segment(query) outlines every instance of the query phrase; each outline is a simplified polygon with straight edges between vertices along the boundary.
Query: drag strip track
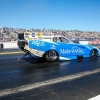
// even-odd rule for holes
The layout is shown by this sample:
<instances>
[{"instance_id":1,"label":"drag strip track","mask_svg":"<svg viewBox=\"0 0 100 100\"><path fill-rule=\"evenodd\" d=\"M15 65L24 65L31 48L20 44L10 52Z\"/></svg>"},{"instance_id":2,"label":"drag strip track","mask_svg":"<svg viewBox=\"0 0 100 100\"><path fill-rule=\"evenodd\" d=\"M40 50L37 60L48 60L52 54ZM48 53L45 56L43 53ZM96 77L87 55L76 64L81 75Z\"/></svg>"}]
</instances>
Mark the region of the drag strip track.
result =
<instances>
[{"instance_id":1,"label":"drag strip track","mask_svg":"<svg viewBox=\"0 0 100 100\"><path fill-rule=\"evenodd\" d=\"M3 52L0 56L0 100L4 100L9 98L10 100L14 99L23 100L31 100L29 99L36 100L62 100L66 100L66 98L69 100L86 100L90 98L100 94L100 77L99 79L100 73L100 57L91 59L89 58L78 61L78 60L69 61L59 62L50 63L39 61L41 60L32 59L28 58L28 57L20 62L19 62L16 60L24 54L22 53L15 53L3 54Z\"/></svg>"}]
</instances>

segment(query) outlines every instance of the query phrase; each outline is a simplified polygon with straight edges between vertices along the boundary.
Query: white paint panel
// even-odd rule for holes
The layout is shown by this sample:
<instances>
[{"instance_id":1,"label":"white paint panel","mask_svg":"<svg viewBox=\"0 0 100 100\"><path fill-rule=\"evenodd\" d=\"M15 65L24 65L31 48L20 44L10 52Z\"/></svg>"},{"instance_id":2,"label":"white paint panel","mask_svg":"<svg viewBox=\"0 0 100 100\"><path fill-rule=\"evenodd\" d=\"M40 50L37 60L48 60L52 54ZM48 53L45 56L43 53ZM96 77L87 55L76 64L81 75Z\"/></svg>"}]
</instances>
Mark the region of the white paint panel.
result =
<instances>
[{"instance_id":1,"label":"white paint panel","mask_svg":"<svg viewBox=\"0 0 100 100\"><path fill-rule=\"evenodd\" d=\"M100 100L100 95L97 96L89 99L87 100Z\"/></svg>"},{"instance_id":2,"label":"white paint panel","mask_svg":"<svg viewBox=\"0 0 100 100\"><path fill-rule=\"evenodd\" d=\"M80 44L88 44L88 41L79 41Z\"/></svg>"},{"instance_id":3,"label":"white paint panel","mask_svg":"<svg viewBox=\"0 0 100 100\"><path fill-rule=\"evenodd\" d=\"M4 44L3 42L4 48L18 48L17 43L17 42L12 43L10 42L5 42Z\"/></svg>"}]
</instances>

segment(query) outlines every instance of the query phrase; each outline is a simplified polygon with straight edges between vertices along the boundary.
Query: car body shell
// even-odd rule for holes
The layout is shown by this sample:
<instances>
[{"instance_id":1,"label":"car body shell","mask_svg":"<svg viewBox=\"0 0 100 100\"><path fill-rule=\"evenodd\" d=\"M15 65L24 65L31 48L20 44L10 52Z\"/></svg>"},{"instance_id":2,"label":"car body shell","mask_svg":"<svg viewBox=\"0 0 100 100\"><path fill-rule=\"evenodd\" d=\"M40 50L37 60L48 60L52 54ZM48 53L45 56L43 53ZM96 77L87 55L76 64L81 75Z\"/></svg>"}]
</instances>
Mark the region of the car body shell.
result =
<instances>
[{"instance_id":1,"label":"car body shell","mask_svg":"<svg viewBox=\"0 0 100 100\"><path fill-rule=\"evenodd\" d=\"M28 40L28 45L27 50L31 52L33 54L39 57L43 57L43 56L46 52L54 50L55 51L56 51L59 57L59 60L69 60L78 59L79 56L83 56L84 58L89 57L90 57L90 54L91 50L96 50L98 52L98 56L100 56L100 50L96 47L90 45L86 45L73 43L71 42L70 41L71 40L66 39L68 40L69 42L63 42L53 41L53 38L55 37L50 37L50 39L48 40L43 39L37 40ZM63 37L63 38L67 39L65 37Z\"/></svg>"}]
</instances>

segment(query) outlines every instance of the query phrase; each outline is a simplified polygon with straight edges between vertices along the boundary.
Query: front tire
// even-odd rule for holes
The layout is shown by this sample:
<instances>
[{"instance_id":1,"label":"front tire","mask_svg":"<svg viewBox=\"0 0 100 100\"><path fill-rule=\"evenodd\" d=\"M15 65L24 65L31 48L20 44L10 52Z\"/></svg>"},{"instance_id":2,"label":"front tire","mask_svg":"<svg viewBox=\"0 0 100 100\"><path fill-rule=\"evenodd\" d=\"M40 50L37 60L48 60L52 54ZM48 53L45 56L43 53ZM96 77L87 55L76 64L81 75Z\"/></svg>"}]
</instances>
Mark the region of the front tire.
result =
<instances>
[{"instance_id":1,"label":"front tire","mask_svg":"<svg viewBox=\"0 0 100 100\"><path fill-rule=\"evenodd\" d=\"M57 52L54 50L51 50L47 51L44 55L44 59L48 62L54 62L59 60L59 56Z\"/></svg>"},{"instance_id":2,"label":"front tire","mask_svg":"<svg viewBox=\"0 0 100 100\"><path fill-rule=\"evenodd\" d=\"M90 57L98 57L98 51L96 49L92 49L90 52Z\"/></svg>"}]
</instances>

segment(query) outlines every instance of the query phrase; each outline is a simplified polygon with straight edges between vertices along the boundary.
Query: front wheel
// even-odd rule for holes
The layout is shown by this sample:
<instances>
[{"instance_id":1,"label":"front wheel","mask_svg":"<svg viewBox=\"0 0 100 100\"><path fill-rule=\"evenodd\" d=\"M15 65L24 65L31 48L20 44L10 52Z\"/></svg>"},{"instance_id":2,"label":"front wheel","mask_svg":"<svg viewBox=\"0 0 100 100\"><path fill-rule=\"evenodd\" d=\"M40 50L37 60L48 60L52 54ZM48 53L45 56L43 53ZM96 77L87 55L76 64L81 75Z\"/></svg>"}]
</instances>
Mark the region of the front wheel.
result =
<instances>
[{"instance_id":1,"label":"front wheel","mask_svg":"<svg viewBox=\"0 0 100 100\"><path fill-rule=\"evenodd\" d=\"M58 61L59 57L58 53L54 50L50 50L46 52L44 56L44 59L48 62L53 62Z\"/></svg>"},{"instance_id":2,"label":"front wheel","mask_svg":"<svg viewBox=\"0 0 100 100\"><path fill-rule=\"evenodd\" d=\"M90 51L90 57L98 57L98 51L94 49Z\"/></svg>"}]
</instances>

